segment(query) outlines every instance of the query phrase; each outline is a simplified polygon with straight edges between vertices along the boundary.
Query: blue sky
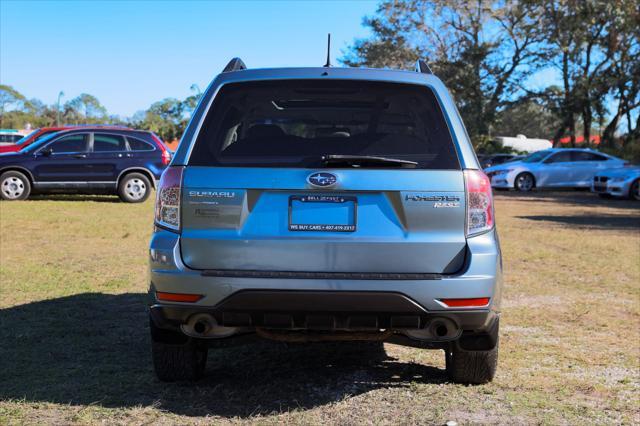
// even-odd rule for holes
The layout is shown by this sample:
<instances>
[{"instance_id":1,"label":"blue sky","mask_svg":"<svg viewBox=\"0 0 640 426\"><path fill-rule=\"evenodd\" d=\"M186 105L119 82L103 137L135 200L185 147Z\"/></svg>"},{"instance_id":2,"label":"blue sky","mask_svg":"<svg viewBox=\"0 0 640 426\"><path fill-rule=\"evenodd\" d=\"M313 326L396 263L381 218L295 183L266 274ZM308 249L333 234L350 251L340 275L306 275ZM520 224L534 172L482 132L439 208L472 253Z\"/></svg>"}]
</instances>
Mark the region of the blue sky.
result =
<instances>
[{"instance_id":1,"label":"blue sky","mask_svg":"<svg viewBox=\"0 0 640 426\"><path fill-rule=\"evenodd\" d=\"M64 91L63 102L85 92L95 95L112 114L130 116L164 97L183 98L191 94L190 87L195 82L202 90L233 56L240 56L251 68L280 66L323 66L326 55L326 33L332 33L332 56L334 65L341 53L355 38L367 36L367 30L361 26L362 18L375 12L377 2L364 0L350 1L180 1L28 1L0 0L0 82L12 86L29 98L38 98L47 103L55 103L59 92Z\"/></svg>"}]
</instances>

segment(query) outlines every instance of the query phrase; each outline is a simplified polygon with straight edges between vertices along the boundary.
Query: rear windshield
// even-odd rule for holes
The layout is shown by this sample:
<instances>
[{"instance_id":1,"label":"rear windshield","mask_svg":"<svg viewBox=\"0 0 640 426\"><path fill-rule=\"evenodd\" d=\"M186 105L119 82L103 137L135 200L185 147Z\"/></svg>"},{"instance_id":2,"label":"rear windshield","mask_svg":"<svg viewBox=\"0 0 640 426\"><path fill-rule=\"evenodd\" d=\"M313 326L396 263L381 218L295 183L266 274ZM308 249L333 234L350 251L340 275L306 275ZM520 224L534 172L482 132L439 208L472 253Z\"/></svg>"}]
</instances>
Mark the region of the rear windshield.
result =
<instances>
[{"instance_id":1,"label":"rear windshield","mask_svg":"<svg viewBox=\"0 0 640 426\"><path fill-rule=\"evenodd\" d=\"M419 169L459 169L460 167L450 133L434 93L427 87L414 85L360 81L281 80L261 82L226 84L219 92L197 138L188 164L200 166L275 167L323 167L322 156L333 155L376 156L416 162Z\"/></svg>"}]
</instances>

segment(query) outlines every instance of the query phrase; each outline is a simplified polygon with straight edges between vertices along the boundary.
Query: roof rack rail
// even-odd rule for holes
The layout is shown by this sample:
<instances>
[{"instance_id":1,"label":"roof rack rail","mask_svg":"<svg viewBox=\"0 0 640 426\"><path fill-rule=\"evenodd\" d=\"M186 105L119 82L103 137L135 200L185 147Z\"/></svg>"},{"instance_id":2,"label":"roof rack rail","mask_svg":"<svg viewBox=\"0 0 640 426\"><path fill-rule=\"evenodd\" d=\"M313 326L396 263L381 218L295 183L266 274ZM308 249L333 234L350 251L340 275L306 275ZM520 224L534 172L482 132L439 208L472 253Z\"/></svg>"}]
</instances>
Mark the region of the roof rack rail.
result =
<instances>
[{"instance_id":1,"label":"roof rack rail","mask_svg":"<svg viewBox=\"0 0 640 426\"><path fill-rule=\"evenodd\" d=\"M231 59L227 65L225 67L222 72L229 72L242 70L246 70L247 68L245 64L240 58L236 57L232 59Z\"/></svg>"},{"instance_id":2,"label":"roof rack rail","mask_svg":"<svg viewBox=\"0 0 640 426\"><path fill-rule=\"evenodd\" d=\"M421 59L419 59L416 63L416 72L428 74L433 74L433 73L427 62Z\"/></svg>"}]
</instances>

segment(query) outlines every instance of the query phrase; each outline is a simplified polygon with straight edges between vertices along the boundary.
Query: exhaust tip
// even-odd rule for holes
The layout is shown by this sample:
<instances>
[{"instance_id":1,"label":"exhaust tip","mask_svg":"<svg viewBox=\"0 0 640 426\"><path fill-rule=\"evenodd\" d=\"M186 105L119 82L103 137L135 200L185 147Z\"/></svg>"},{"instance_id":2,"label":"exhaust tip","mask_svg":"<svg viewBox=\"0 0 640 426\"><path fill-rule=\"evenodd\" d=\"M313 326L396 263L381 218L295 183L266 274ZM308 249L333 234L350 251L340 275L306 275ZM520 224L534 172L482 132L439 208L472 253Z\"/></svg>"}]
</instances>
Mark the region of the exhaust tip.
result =
<instances>
[{"instance_id":1,"label":"exhaust tip","mask_svg":"<svg viewBox=\"0 0 640 426\"><path fill-rule=\"evenodd\" d=\"M443 341L452 340L458 338L462 332L459 326L455 322L448 318L438 317L440 318L435 318L424 328L418 329L402 330L401 332L409 337L417 340L434 341Z\"/></svg>"},{"instance_id":2,"label":"exhaust tip","mask_svg":"<svg viewBox=\"0 0 640 426\"><path fill-rule=\"evenodd\" d=\"M437 324L434 329L436 336L440 337L444 337L447 336L448 332L448 329L446 325L442 324Z\"/></svg>"},{"instance_id":3,"label":"exhaust tip","mask_svg":"<svg viewBox=\"0 0 640 426\"><path fill-rule=\"evenodd\" d=\"M214 338L227 337L234 334L239 330L235 327L228 327L220 326L212 315L207 313L200 313L192 316L187 323L181 325L181 329L186 335L197 338Z\"/></svg>"},{"instance_id":4,"label":"exhaust tip","mask_svg":"<svg viewBox=\"0 0 640 426\"><path fill-rule=\"evenodd\" d=\"M196 333L201 334L205 334L208 329L209 328L207 323L203 321L198 321L194 324L193 328Z\"/></svg>"}]
</instances>

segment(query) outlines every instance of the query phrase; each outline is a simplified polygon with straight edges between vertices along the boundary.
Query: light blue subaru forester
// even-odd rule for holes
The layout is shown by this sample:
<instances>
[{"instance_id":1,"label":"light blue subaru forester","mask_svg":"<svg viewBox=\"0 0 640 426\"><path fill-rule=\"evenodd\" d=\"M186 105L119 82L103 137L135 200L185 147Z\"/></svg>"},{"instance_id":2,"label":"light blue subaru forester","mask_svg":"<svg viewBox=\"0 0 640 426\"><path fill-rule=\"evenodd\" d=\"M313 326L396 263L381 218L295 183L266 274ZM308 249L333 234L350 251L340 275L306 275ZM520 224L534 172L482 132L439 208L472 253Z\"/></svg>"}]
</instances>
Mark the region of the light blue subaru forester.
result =
<instances>
[{"instance_id":1,"label":"light blue subaru forester","mask_svg":"<svg viewBox=\"0 0 640 426\"><path fill-rule=\"evenodd\" d=\"M230 339L266 339L288 342L343 341L381 341L428 349L444 349L448 376L457 383L485 383L493 379L497 366L501 273L501 255L495 226L491 184L482 172L456 107L442 82L420 60L416 72L372 69L316 68L247 69L240 59L234 59L206 90L158 187L154 231L150 245L150 324L155 372L162 381L196 379L204 373L208 350L226 346Z\"/></svg>"}]
</instances>

